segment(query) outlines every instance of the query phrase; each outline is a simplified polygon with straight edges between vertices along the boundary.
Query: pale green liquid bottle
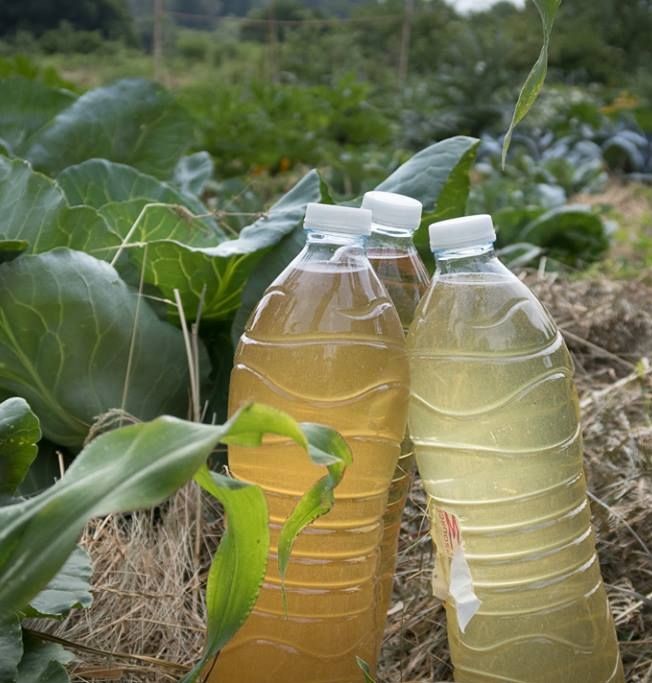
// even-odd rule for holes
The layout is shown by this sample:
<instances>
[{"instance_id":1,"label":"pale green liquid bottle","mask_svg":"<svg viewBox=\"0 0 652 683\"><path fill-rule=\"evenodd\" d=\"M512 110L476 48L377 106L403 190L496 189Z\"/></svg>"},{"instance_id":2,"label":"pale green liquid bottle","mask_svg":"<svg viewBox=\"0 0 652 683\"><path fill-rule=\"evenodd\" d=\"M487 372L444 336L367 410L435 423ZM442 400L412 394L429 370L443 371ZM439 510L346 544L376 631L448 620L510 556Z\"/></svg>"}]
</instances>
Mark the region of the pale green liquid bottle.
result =
<instances>
[{"instance_id":1,"label":"pale green liquid bottle","mask_svg":"<svg viewBox=\"0 0 652 683\"><path fill-rule=\"evenodd\" d=\"M365 194L362 207L372 211L372 231L367 243L367 254L371 264L393 301L406 334L420 299L427 290L430 280L426 269L413 243L413 234L420 223L422 207L420 202L408 197L393 193L374 191ZM398 541L402 516L415 469L414 448L408 433L401 444L401 453L390 488L387 507L383 521L383 536L381 548L380 595L377 605L377 620L380 627L379 643L382 639L387 612L391 599Z\"/></svg>"},{"instance_id":2,"label":"pale green liquid bottle","mask_svg":"<svg viewBox=\"0 0 652 683\"><path fill-rule=\"evenodd\" d=\"M492 242L495 238L490 216L477 216L431 225L431 242L438 265L433 281L419 308L407 339L411 369L410 432L415 444L418 468L429 496L433 537L437 546L436 591L446 600L449 640L456 681L466 683L505 681L524 683L623 683L624 679L614 628L596 554L584 477L578 403L573 381L571 359L556 325L528 288L495 258Z\"/></svg>"}]
</instances>

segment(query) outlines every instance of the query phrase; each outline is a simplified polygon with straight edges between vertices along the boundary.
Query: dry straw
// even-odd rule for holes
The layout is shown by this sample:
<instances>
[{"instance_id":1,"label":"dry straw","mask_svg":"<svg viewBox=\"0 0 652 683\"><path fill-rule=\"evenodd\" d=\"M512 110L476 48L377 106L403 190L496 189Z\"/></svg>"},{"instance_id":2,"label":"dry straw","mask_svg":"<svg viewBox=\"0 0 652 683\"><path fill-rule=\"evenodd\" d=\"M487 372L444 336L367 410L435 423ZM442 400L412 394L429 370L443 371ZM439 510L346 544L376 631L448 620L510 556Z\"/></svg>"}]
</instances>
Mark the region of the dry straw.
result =
<instances>
[{"instance_id":1,"label":"dry straw","mask_svg":"<svg viewBox=\"0 0 652 683\"><path fill-rule=\"evenodd\" d=\"M586 462L600 560L618 630L628 683L652 683L652 370L652 288L642 280L621 282L598 279L573 282L552 276L531 275L526 279L560 324L574 357L583 415ZM176 680L182 669L148 662L143 656L188 666L199 653L203 639L204 607L201 589L210 559L224 526L220 511L205 497L199 511L193 484L188 486L165 505L151 512L112 516L93 522L86 530L82 541L92 555L95 568L93 580L94 605L91 610L76 612L59 624L39 622L33 626L92 649L76 650L75 681L163 682ZM443 608L430 594L430 576L433 560L425 511L425 497L418 481L414 484L403 523L393 605L389 613L378 683L427 683L452 680ZM202 521L199 531L196 522L199 513ZM201 560L196 564L198 546Z\"/></svg>"}]
</instances>

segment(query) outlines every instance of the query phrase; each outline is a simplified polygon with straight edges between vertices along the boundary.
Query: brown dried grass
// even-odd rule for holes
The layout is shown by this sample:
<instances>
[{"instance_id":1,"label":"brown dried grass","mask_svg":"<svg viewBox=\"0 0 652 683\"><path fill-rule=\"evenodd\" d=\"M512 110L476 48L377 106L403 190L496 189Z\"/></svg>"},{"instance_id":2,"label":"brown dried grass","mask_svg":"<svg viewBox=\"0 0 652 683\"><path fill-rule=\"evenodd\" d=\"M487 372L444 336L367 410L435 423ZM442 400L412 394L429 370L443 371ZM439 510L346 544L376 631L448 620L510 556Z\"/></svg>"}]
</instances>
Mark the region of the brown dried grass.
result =
<instances>
[{"instance_id":1,"label":"brown dried grass","mask_svg":"<svg viewBox=\"0 0 652 683\"><path fill-rule=\"evenodd\" d=\"M575 359L584 422L585 458L600 559L620 640L628 683L652 683L652 385L652 372L641 359L652 359L652 285L652 272L634 281L611 281L600 278L573 282L554 276L527 275L526 279L559 323ZM77 611L54 629L57 635L100 650L147 655L187 666L198 656L202 646L204 611L201 591L208 560L223 527L220 513L207 499L202 502L201 538L196 538L197 497L189 486L160 510L98 520L88 527L82 540L94 559L94 606L88 611ZM423 490L417 481L413 486L403 522L395 584L394 603L389 614L378 678L381 683L419 683L452 680L446 637L445 617L440 602L431 596L430 577L433 561ZM78 652L75 681L151 682L173 680L178 672L124 657Z\"/></svg>"}]
</instances>

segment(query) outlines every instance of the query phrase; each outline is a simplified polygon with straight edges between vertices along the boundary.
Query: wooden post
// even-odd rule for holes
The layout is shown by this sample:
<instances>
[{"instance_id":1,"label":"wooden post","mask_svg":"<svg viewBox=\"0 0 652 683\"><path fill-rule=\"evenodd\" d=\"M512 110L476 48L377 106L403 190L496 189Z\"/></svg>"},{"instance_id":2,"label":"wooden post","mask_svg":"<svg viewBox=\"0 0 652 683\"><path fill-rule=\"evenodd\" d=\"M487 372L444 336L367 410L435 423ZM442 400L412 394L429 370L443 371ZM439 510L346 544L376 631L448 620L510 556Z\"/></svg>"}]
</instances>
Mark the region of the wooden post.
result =
<instances>
[{"instance_id":1,"label":"wooden post","mask_svg":"<svg viewBox=\"0 0 652 683\"><path fill-rule=\"evenodd\" d=\"M273 82L277 82L277 47L278 43L277 26L275 14L275 0L269 0L267 19L268 39L268 61L267 68L270 80Z\"/></svg>"},{"instance_id":2,"label":"wooden post","mask_svg":"<svg viewBox=\"0 0 652 683\"><path fill-rule=\"evenodd\" d=\"M155 80L160 81L162 77L163 43L162 27L164 10L163 0L153 0L153 49L154 71L154 76Z\"/></svg>"},{"instance_id":3,"label":"wooden post","mask_svg":"<svg viewBox=\"0 0 652 683\"><path fill-rule=\"evenodd\" d=\"M405 0L399 59L398 78L399 76L399 86L403 87L407 77L408 71L412 21L414 10L414 0Z\"/></svg>"}]
</instances>

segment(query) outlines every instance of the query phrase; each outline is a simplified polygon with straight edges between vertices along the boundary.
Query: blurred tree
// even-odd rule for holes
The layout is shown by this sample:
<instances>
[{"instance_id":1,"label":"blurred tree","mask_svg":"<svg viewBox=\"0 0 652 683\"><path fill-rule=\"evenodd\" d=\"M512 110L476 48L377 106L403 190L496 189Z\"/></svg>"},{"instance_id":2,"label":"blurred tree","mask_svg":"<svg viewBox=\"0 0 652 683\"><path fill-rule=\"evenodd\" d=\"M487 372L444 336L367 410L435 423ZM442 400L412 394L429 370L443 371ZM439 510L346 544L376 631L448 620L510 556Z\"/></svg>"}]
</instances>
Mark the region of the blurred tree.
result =
<instances>
[{"instance_id":1,"label":"blurred tree","mask_svg":"<svg viewBox=\"0 0 652 683\"><path fill-rule=\"evenodd\" d=\"M368 57L376 60L379 66L388 67L395 73L398 65L404 13L406 9L405 0L385 0L379 8L379 2L368 2L353 11L353 18L368 21L357 26L357 37L361 48ZM415 0L411 31L409 59L409 73L431 73L438 63L442 52L450 40L446 27L458 16L453 8L442 0Z\"/></svg>"},{"instance_id":2,"label":"blurred tree","mask_svg":"<svg viewBox=\"0 0 652 683\"><path fill-rule=\"evenodd\" d=\"M617 85L622 83L623 74L629 74L638 68L652 64L652 0L574 0L562 4L553 34L551 65L580 81L599 81Z\"/></svg>"},{"instance_id":3,"label":"blurred tree","mask_svg":"<svg viewBox=\"0 0 652 683\"><path fill-rule=\"evenodd\" d=\"M210 16L216 18L222 14L222 3L218 0L174 0L168 3L169 9L176 13L175 19L175 23L190 28L201 30L214 30L216 23L215 19L209 19Z\"/></svg>"},{"instance_id":4,"label":"blurred tree","mask_svg":"<svg viewBox=\"0 0 652 683\"><path fill-rule=\"evenodd\" d=\"M325 16L318 10L306 8L297 0L274 0L271 2L267 2L264 7L258 7L251 10L247 15L250 21L244 24L242 30L243 39L261 42L269 41L269 20L282 23L274 27L276 39L282 42L286 39L286 34L294 28L282 22L299 22L303 20L321 18Z\"/></svg>"},{"instance_id":5,"label":"blurred tree","mask_svg":"<svg viewBox=\"0 0 652 683\"><path fill-rule=\"evenodd\" d=\"M248 0L223 0L222 4L223 8L223 14L235 16L245 16L250 11L252 3Z\"/></svg>"},{"instance_id":6,"label":"blurred tree","mask_svg":"<svg viewBox=\"0 0 652 683\"><path fill-rule=\"evenodd\" d=\"M57 28L62 22L66 22L74 28L89 31L98 30L105 38L130 42L134 40L132 21L125 0L41 0L1 0L0 5L0 35L12 35L19 31L27 31L39 36L48 30Z\"/></svg>"}]
</instances>

